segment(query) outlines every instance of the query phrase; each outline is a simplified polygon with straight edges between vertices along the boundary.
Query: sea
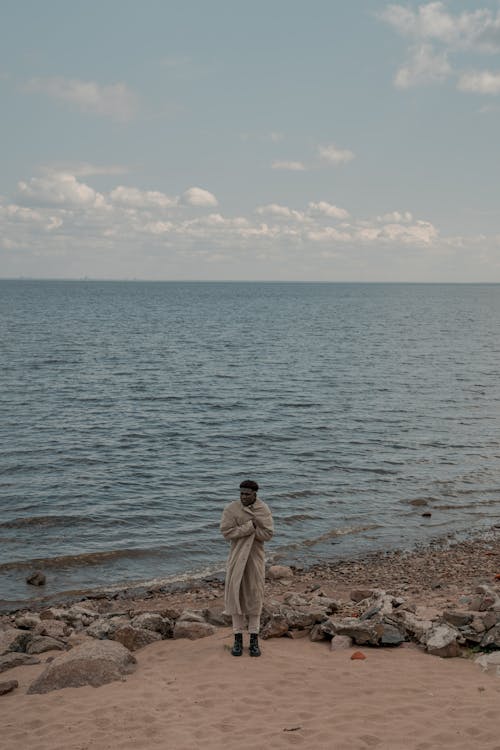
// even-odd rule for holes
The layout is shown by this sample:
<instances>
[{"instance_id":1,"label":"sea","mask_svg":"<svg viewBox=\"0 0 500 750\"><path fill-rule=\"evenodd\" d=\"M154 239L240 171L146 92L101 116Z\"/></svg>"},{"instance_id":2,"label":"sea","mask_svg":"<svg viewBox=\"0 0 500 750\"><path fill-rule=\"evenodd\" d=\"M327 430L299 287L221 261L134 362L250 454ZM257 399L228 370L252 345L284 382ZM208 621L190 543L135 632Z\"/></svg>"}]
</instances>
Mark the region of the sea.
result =
<instances>
[{"instance_id":1,"label":"sea","mask_svg":"<svg viewBox=\"0 0 500 750\"><path fill-rule=\"evenodd\" d=\"M490 284L234 283L0 280L0 605L20 605L41 596L41 590L25 583L28 573L41 568L48 578L42 594L49 598L67 592L212 575L222 570L229 546L218 532L223 506L239 497L238 484L247 477L258 482L260 496L274 512L275 536L267 546L268 561L304 566L428 543L431 539L477 533L500 523L500 285Z\"/></svg>"}]
</instances>

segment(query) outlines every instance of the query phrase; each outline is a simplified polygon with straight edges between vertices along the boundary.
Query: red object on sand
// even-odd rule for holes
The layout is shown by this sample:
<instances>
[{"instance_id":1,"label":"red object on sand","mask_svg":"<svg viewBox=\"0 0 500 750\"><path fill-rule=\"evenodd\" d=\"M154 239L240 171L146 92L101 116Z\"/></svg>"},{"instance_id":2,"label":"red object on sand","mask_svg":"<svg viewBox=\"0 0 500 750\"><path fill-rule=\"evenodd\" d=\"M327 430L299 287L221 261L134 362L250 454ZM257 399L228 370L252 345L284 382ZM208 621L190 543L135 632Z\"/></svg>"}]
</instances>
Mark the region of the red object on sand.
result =
<instances>
[{"instance_id":1,"label":"red object on sand","mask_svg":"<svg viewBox=\"0 0 500 750\"><path fill-rule=\"evenodd\" d=\"M500 572L499 574L495 574L495 579L500 580Z\"/></svg>"},{"instance_id":2,"label":"red object on sand","mask_svg":"<svg viewBox=\"0 0 500 750\"><path fill-rule=\"evenodd\" d=\"M358 651L355 651L351 656L351 660L362 660L366 659L366 657L362 652Z\"/></svg>"}]
</instances>

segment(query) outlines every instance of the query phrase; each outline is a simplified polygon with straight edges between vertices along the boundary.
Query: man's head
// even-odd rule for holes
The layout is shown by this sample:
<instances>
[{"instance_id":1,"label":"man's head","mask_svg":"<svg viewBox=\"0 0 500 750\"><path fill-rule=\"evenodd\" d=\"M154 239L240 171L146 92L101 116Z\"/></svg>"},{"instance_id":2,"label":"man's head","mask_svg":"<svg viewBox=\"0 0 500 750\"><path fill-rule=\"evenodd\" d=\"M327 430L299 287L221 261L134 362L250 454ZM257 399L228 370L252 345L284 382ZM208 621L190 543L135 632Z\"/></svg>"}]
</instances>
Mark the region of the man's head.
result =
<instances>
[{"instance_id":1,"label":"man's head","mask_svg":"<svg viewBox=\"0 0 500 750\"><path fill-rule=\"evenodd\" d=\"M253 504L257 498L258 484L251 480L246 480L240 483L240 499L241 503L245 506L249 506Z\"/></svg>"}]
</instances>

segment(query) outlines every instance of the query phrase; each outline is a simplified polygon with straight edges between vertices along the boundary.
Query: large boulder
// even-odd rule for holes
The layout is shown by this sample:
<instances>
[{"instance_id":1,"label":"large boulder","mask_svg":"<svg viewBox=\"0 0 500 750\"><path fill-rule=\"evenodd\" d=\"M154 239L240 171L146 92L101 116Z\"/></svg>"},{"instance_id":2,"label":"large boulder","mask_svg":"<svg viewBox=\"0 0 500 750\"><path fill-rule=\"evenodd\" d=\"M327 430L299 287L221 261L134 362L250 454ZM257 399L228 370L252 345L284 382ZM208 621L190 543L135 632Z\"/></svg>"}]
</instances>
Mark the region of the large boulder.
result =
<instances>
[{"instance_id":1,"label":"large boulder","mask_svg":"<svg viewBox=\"0 0 500 750\"><path fill-rule=\"evenodd\" d=\"M455 627L464 627L470 624L473 620L473 615L469 612L460 611L454 610L448 610L443 612L443 619L449 624Z\"/></svg>"},{"instance_id":2,"label":"large boulder","mask_svg":"<svg viewBox=\"0 0 500 750\"><path fill-rule=\"evenodd\" d=\"M33 631L35 635L46 636L53 638L63 638L71 634L72 628L65 622L58 620L41 620L35 627Z\"/></svg>"},{"instance_id":3,"label":"large boulder","mask_svg":"<svg viewBox=\"0 0 500 750\"><path fill-rule=\"evenodd\" d=\"M85 632L91 637L99 639L113 638L114 633L120 628L130 625L129 616L119 615L108 618L102 618L95 620L92 624L88 626Z\"/></svg>"},{"instance_id":4,"label":"large boulder","mask_svg":"<svg viewBox=\"0 0 500 750\"><path fill-rule=\"evenodd\" d=\"M356 644L361 645L369 644L372 645L378 645L383 629L381 623L367 621L361 622L356 618L347 617L346 618L334 620L330 618L320 626L325 634L333 637L337 635L342 635L349 636Z\"/></svg>"},{"instance_id":5,"label":"large boulder","mask_svg":"<svg viewBox=\"0 0 500 750\"><path fill-rule=\"evenodd\" d=\"M39 693L44 693L68 687L78 687L86 685L97 687L104 684L125 678L124 676L133 672L136 666L136 660L127 648L116 642L108 641L91 640L54 659L34 681L28 689L28 694Z\"/></svg>"},{"instance_id":6,"label":"large boulder","mask_svg":"<svg viewBox=\"0 0 500 750\"><path fill-rule=\"evenodd\" d=\"M180 622L193 622L206 623L206 610L191 610L187 609L182 612L177 621Z\"/></svg>"},{"instance_id":7,"label":"large boulder","mask_svg":"<svg viewBox=\"0 0 500 750\"><path fill-rule=\"evenodd\" d=\"M215 633L215 628L207 622L187 621L177 621L174 628L173 635L174 639L186 638L193 640L208 636Z\"/></svg>"},{"instance_id":8,"label":"large boulder","mask_svg":"<svg viewBox=\"0 0 500 750\"><path fill-rule=\"evenodd\" d=\"M290 567L281 565L273 565L268 569L267 573L267 577L271 580L288 580L293 579L294 576L293 571Z\"/></svg>"},{"instance_id":9,"label":"large boulder","mask_svg":"<svg viewBox=\"0 0 500 750\"><path fill-rule=\"evenodd\" d=\"M134 617L130 623L132 627L149 630L160 634L163 638L171 637L173 633L173 624L171 620L163 617L159 613L145 612Z\"/></svg>"}]
</instances>

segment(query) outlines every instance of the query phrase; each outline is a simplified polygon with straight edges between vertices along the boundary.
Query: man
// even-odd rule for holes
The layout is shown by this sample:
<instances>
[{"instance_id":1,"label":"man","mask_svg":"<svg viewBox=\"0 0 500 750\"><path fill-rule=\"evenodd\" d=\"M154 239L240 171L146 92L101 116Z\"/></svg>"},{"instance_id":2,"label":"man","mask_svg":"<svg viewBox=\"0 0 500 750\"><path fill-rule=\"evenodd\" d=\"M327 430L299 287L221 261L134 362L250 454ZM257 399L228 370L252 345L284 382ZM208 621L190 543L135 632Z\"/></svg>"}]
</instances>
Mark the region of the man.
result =
<instances>
[{"instance_id":1,"label":"man","mask_svg":"<svg viewBox=\"0 0 500 750\"><path fill-rule=\"evenodd\" d=\"M224 510L220 526L221 532L226 540L232 542L227 564L225 587L225 612L232 615L234 639L234 644L231 652L233 656L241 656L243 649L243 633L246 617L248 617L248 630L250 634L249 654L256 657L261 655L258 640L259 626L264 593L265 565L264 542L270 540L273 534L273 520L268 506L257 497L258 484L251 480L245 480L240 485L240 500L230 503Z\"/></svg>"}]
</instances>

